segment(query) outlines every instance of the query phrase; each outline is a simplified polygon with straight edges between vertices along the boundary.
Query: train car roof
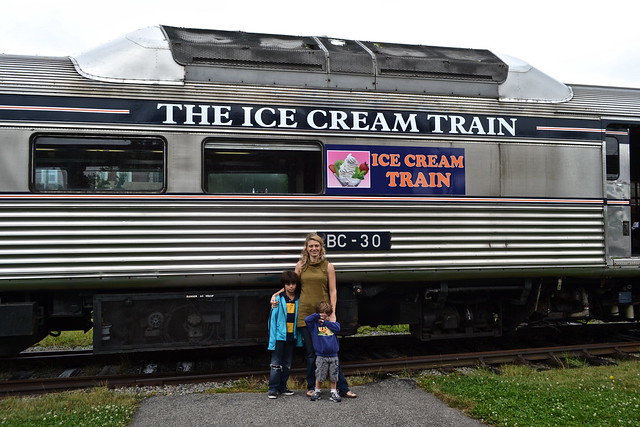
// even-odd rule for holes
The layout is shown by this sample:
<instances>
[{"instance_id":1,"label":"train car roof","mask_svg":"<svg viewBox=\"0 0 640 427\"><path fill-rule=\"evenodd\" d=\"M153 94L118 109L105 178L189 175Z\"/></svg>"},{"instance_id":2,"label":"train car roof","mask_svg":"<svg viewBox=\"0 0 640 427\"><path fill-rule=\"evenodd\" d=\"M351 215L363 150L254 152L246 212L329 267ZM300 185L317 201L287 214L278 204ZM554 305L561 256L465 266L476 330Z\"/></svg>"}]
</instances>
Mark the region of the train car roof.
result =
<instances>
[{"instance_id":1,"label":"train car roof","mask_svg":"<svg viewBox=\"0 0 640 427\"><path fill-rule=\"evenodd\" d=\"M551 103L565 102L573 97L571 88L539 71L525 62L506 56L499 56L487 50L424 46L350 40L327 37L278 35L158 26L136 31L102 46L71 58L78 72L84 76L98 81L179 85L189 82L207 82L339 89L345 90L416 93L494 98L503 100Z\"/></svg>"}]
</instances>

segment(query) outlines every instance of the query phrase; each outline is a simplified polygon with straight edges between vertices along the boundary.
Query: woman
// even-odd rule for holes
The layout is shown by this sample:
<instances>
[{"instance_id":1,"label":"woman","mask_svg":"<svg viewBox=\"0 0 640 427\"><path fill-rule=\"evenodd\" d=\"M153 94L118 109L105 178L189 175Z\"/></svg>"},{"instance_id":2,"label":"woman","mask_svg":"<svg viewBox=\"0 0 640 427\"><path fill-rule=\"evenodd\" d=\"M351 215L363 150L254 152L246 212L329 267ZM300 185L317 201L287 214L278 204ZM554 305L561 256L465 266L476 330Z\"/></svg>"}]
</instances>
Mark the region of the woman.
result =
<instances>
[{"instance_id":1,"label":"woman","mask_svg":"<svg viewBox=\"0 0 640 427\"><path fill-rule=\"evenodd\" d=\"M326 254L323 238L313 232L307 236L300 258L295 267L295 272L300 276L302 283L302 290L300 296L298 313L297 328L303 339L307 366L307 395L311 396L315 388L315 362L316 356L309 331L304 321L305 317L315 312L317 304L321 301L329 301L334 309L329 320L336 322L337 293L336 278L334 266L325 259ZM340 396L354 398L358 396L350 390L340 367L337 386ZM272 305L277 304L276 297L282 291L278 291L272 298Z\"/></svg>"}]
</instances>

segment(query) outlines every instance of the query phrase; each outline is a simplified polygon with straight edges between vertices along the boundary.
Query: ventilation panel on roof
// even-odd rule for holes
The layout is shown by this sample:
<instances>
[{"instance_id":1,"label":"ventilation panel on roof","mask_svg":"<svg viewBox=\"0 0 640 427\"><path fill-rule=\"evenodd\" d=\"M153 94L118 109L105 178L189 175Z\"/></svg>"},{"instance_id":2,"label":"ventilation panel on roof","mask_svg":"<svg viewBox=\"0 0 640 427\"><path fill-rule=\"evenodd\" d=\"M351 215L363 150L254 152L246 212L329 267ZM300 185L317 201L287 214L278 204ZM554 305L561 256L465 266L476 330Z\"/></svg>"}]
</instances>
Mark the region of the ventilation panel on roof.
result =
<instances>
[{"instance_id":1,"label":"ventilation panel on roof","mask_svg":"<svg viewBox=\"0 0 640 427\"><path fill-rule=\"evenodd\" d=\"M322 37L294 36L183 28L164 26L140 30L72 59L79 73L86 77L102 81L165 84L182 84L187 81L295 87L327 88L347 90L396 92L495 98L505 101L563 102L572 98L571 89L527 64L508 57L503 59L486 50L453 48L356 41Z\"/></svg>"}]
</instances>

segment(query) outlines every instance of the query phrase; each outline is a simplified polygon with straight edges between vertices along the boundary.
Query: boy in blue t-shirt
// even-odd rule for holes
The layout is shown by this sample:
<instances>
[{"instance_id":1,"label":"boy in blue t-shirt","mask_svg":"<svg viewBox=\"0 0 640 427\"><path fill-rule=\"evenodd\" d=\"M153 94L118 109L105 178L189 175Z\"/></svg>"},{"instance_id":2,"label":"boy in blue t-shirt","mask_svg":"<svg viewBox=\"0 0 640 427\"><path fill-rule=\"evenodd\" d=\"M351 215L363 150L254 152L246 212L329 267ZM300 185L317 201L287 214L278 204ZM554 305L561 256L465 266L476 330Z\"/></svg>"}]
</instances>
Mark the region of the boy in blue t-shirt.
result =
<instances>
[{"instance_id":1,"label":"boy in blue t-shirt","mask_svg":"<svg viewBox=\"0 0 640 427\"><path fill-rule=\"evenodd\" d=\"M336 386L338 378L339 363L338 358L339 343L336 334L341 331L339 322L332 322L328 320L333 311L331 304L325 301L321 301L317 306L317 312L306 317L305 321L310 332L313 344L316 354L316 379L315 390L309 399L316 402L321 396L321 385L328 378L330 382L331 391L330 400L337 402L342 401Z\"/></svg>"},{"instance_id":2,"label":"boy in blue t-shirt","mask_svg":"<svg viewBox=\"0 0 640 427\"><path fill-rule=\"evenodd\" d=\"M281 283L284 289L277 297L278 305L272 308L269 323L269 340L268 349L272 351L268 397L275 400L279 394L288 395L294 394L287 386L295 346L302 346L302 336L297 330L298 301L300 296L301 284L300 276L291 270L281 273Z\"/></svg>"}]
</instances>

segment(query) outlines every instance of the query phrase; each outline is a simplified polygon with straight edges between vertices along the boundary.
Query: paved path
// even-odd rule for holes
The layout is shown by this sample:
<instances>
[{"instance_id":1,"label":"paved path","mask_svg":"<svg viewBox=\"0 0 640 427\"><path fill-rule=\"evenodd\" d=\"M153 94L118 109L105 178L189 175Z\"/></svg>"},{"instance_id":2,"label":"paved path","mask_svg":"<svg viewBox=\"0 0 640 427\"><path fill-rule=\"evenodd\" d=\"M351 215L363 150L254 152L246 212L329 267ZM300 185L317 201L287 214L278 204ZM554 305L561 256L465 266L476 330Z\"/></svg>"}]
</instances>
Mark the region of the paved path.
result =
<instances>
[{"instance_id":1,"label":"paved path","mask_svg":"<svg viewBox=\"0 0 640 427\"><path fill-rule=\"evenodd\" d=\"M278 427L301 426L448 426L456 427L483 426L481 422L469 418L460 411L450 408L434 396L421 390L411 380L389 379L383 381L353 388L359 396L354 399L345 398L339 403L331 402L325 389L321 401L312 402L307 398L304 391L297 390L294 396L281 396L276 399L268 399L265 393L238 393L194 394L178 396L157 396L146 399L134 417L131 427L214 426L271 426Z\"/></svg>"}]
</instances>

